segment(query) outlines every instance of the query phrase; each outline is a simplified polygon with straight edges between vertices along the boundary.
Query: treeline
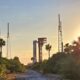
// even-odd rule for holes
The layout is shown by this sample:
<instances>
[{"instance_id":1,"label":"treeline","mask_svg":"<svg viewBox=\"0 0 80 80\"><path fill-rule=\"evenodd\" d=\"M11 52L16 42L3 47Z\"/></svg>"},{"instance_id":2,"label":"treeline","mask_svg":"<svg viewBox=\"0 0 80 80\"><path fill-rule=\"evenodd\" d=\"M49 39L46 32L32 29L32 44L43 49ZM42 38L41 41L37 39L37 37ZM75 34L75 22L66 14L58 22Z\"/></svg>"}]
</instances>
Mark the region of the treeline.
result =
<instances>
[{"instance_id":1,"label":"treeline","mask_svg":"<svg viewBox=\"0 0 80 80\"><path fill-rule=\"evenodd\" d=\"M35 63L31 68L35 70L41 71L43 73L47 73L58 74L62 76L64 78L66 78L72 80L80 80L80 38L78 38L78 41L73 41L73 43L72 44L66 43L68 44L65 44L64 48L64 52L59 52L53 55L49 60L45 60L41 63Z\"/></svg>"},{"instance_id":2,"label":"treeline","mask_svg":"<svg viewBox=\"0 0 80 80\"><path fill-rule=\"evenodd\" d=\"M21 65L21 62L20 62L18 57L14 57L14 59L12 59L0 58L0 77L5 77L7 75L5 74L13 73L24 72L25 71L25 67L22 63Z\"/></svg>"}]
</instances>

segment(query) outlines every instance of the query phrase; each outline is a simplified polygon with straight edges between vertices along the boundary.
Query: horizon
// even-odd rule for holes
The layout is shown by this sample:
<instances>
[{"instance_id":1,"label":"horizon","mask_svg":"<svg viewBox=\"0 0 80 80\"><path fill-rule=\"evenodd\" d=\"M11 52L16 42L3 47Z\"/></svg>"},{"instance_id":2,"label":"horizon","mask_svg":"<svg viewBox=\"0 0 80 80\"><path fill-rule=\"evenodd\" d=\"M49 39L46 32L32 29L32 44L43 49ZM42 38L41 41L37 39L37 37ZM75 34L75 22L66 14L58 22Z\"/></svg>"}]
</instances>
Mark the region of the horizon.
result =
<instances>
[{"instance_id":1,"label":"horizon","mask_svg":"<svg viewBox=\"0 0 80 80\"><path fill-rule=\"evenodd\" d=\"M61 17L63 32L63 37L64 45L67 42L72 43L72 41L78 39L76 38L80 36L79 28L80 30L80 22L79 24L80 18L80 10L78 9L80 5L80 1L78 0L66 0L68 1L62 0L33 0L14 0L4 0L0 1L0 16L1 14L0 23L1 37L5 40L6 40L7 32L7 24L9 21L10 25L10 35L11 53L11 57L17 56L19 57L21 62L25 64L29 63L31 62L31 58L33 55L33 40L35 40L39 37L47 37L48 41L46 42L49 43L52 45L51 54L56 53L58 50L58 42L57 38L58 26L58 15L60 12ZM43 47L43 58L46 59L48 58L48 55L46 49L45 51L45 47ZM5 58L6 54L6 45L3 49L3 55Z\"/></svg>"}]
</instances>

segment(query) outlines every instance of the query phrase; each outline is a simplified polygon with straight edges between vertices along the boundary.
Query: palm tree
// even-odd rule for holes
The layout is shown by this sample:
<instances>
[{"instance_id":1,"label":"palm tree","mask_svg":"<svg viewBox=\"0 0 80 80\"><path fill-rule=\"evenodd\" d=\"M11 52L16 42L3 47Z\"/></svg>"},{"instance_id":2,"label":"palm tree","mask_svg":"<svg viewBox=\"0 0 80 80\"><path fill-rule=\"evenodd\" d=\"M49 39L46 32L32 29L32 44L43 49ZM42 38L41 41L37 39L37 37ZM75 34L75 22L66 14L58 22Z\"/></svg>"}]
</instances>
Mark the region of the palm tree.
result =
<instances>
[{"instance_id":1,"label":"palm tree","mask_svg":"<svg viewBox=\"0 0 80 80\"><path fill-rule=\"evenodd\" d=\"M48 52L49 58L50 60L50 55L51 47L53 47L49 44L48 43L45 47Z\"/></svg>"},{"instance_id":2,"label":"palm tree","mask_svg":"<svg viewBox=\"0 0 80 80\"><path fill-rule=\"evenodd\" d=\"M0 40L0 57L2 57L2 46L5 46L5 42L1 37Z\"/></svg>"},{"instance_id":3,"label":"palm tree","mask_svg":"<svg viewBox=\"0 0 80 80\"><path fill-rule=\"evenodd\" d=\"M74 41L73 44L73 49L74 53L80 54L80 39L79 37L78 41Z\"/></svg>"},{"instance_id":4,"label":"palm tree","mask_svg":"<svg viewBox=\"0 0 80 80\"><path fill-rule=\"evenodd\" d=\"M72 45L71 45L68 43L66 43L64 47L64 52L68 53L68 54L72 52Z\"/></svg>"}]
</instances>

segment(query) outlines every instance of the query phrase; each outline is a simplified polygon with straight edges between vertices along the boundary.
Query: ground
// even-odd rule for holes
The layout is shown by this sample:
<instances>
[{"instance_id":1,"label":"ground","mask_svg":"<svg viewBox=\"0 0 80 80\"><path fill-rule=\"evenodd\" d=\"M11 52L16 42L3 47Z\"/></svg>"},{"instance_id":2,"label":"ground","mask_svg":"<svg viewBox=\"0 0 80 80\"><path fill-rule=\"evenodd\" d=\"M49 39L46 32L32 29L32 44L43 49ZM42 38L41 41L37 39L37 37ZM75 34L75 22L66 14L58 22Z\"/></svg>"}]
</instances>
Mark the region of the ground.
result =
<instances>
[{"instance_id":1,"label":"ground","mask_svg":"<svg viewBox=\"0 0 80 80\"><path fill-rule=\"evenodd\" d=\"M31 70L26 71L25 73L21 74L16 74L15 76L16 80L62 80L59 76L53 75L42 75L41 73Z\"/></svg>"}]
</instances>

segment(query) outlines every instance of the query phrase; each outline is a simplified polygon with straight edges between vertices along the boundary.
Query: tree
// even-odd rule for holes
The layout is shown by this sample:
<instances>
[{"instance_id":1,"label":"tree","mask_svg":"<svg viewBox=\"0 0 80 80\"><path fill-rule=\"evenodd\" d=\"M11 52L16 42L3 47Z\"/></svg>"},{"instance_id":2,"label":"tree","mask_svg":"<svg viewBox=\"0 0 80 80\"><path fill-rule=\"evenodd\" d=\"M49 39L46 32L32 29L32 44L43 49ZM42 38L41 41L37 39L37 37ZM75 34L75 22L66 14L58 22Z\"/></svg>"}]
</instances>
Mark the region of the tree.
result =
<instances>
[{"instance_id":1,"label":"tree","mask_svg":"<svg viewBox=\"0 0 80 80\"><path fill-rule=\"evenodd\" d=\"M0 51L1 49L0 53L0 57L2 57L2 46L6 45L5 44L5 42L1 37L0 40Z\"/></svg>"},{"instance_id":2,"label":"tree","mask_svg":"<svg viewBox=\"0 0 80 80\"><path fill-rule=\"evenodd\" d=\"M9 62L10 64L8 68L10 71L11 72L24 72L25 70L25 68L23 64L20 63L22 62L20 62L18 57L14 57L14 59L11 59Z\"/></svg>"},{"instance_id":3,"label":"tree","mask_svg":"<svg viewBox=\"0 0 80 80\"><path fill-rule=\"evenodd\" d=\"M77 41L73 41L73 42L70 46L69 43L65 44L65 45L64 48L65 46L64 51L66 53L71 53L79 55L80 53L80 36Z\"/></svg>"},{"instance_id":4,"label":"tree","mask_svg":"<svg viewBox=\"0 0 80 80\"><path fill-rule=\"evenodd\" d=\"M6 65L4 64L0 64L0 77L1 77L5 74L6 70Z\"/></svg>"},{"instance_id":5,"label":"tree","mask_svg":"<svg viewBox=\"0 0 80 80\"><path fill-rule=\"evenodd\" d=\"M46 49L48 52L49 57L50 59L50 55L51 47L53 47L49 44L46 45Z\"/></svg>"},{"instance_id":6,"label":"tree","mask_svg":"<svg viewBox=\"0 0 80 80\"><path fill-rule=\"evenodd\" d=\"M72 45L71 45L68 43L66 43L64 47L64 51L65 53L70 54L72 51Z\"/></svg>"},{"instance_id":7,"label":"tree","mask_svg":"<svg viewBox=\"0 0 80 80\"><path fill-rule=\"evenodd\" d=\"M80 54L80 38L78 38L78 41L74 41L73 44L73 53L75 53Z\"/></svg>"}]
</instances>

